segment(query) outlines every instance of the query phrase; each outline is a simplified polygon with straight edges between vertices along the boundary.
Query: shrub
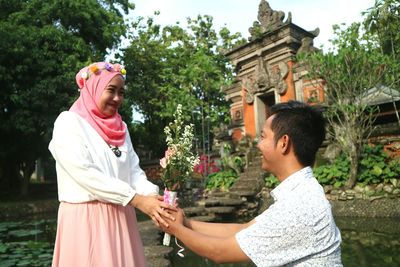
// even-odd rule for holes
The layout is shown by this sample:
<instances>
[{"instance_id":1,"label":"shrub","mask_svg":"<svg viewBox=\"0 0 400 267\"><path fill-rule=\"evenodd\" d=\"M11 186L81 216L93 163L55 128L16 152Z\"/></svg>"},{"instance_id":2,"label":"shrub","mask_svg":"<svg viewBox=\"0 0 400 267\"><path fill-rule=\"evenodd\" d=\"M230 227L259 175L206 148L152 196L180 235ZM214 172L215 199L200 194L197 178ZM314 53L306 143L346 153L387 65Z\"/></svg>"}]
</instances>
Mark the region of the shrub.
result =
<instances>
[{"instance_id":1,"label":"shrub","mask_svg":"<svg viewBox=\"0 0 400 267\"><path fill-rule=\"evenodd\" d=\"M358 182L365 185L370 184L383 182L388 183L392 179L400 179L400 160L395 158L391 158L384 150L382 145L377 145L375 146L365 146L360 166L360 174L358 178Z\"/></svg>"},{"instance_id":2,"label":"shrub","mask_svg":"<svg viewBox=\"0 0 400 267\"><path fill-rule=\"evenodd\" d=\"M326 164L316 167L313 171L315 176L321 185L332 185L337 188L344 186L349 176L350 168L350 163L343 154L339 156L330 164Z\"/></svg>"},{"instance_id":3,"label":"shrub","mask_svg":"<svg viewBox=\"0 0 400 267\"><path fill-rule=\"evenodd\" d=\"M384 150L382 145L365 145L361 157L359 168L359 174L357 180L358 183L365 185L370 184L374 184L383 182L387 183L393 179L400 179L400 160L395 158L391 158ZM321 185L332 185L337 188L343 186L346 182L349 176L350 164L344 155L340 155L330 164L325 164L314 168L314 174Z\"/></svg>"},{"instance_id":4,"label":"shrub","mask_svg":"<svg viewBox=\"0 0 400 267\"><path fill-rule=\"evenodd\" d=\"M271 174L267 174L264 176L265 186L265 187L270 188L271 188L271 189L276 187L280 182L277 177Z\"/></svg>"},{"instance_id":5,"label":"shrub","mask_svg":"<svg viewBox=\"0 0 400 267\"><path fill-rule=\"evenodd\" d=\"M239 176L234 170L230 169L222 171L214 173L213 173L207 176L205 184L206 189L215 189L228 190L234 183L238 178Z\"/></svg>"}]
</instances>

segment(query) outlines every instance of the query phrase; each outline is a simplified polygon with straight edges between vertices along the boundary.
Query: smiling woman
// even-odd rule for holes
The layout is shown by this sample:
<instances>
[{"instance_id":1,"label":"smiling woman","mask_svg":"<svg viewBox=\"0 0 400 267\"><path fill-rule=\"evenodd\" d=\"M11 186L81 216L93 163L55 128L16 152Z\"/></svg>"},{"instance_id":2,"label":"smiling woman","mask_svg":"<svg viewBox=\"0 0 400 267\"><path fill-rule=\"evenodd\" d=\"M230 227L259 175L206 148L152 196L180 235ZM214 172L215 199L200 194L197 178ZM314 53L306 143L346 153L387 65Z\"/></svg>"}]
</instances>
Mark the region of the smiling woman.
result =
<instances>
[{"instance_id":1,"label":"smiling woman","mask_svg":"<svg viewBox=\"0 0 400 267\"><path fill-rule=\"evenodd\" d=\"M139 159L133 148L127 127L118 112L124 97L125 70L121 65L104 62L97 62L81 69L75 77L80 90L80 95L69 111L62 112L55 121L52 139L49 145L49 149L56 161L58 194L60 205L58 210L57 229L52 266L146 266L144 251L138 229L135 208L152 218L156 225L165 223L160 214L167 215L168 205L162 202L162 197L158 195L158 187L147 180L146 175L139 165Z\"/></svg>"},{"instance_id":2,"label":"smiling woman","mask_svg":"<svg viewBox=\"0 0 400 267\"><path fill-rule=\"evenodd\" d=\"M125 82L122 76L118 75L111 79L109 83L98 100L97 103L99 109L104 115L111 116L115 114L121 105L124 98L125 89L124 88Z\"/></svg>"}]
</instances>

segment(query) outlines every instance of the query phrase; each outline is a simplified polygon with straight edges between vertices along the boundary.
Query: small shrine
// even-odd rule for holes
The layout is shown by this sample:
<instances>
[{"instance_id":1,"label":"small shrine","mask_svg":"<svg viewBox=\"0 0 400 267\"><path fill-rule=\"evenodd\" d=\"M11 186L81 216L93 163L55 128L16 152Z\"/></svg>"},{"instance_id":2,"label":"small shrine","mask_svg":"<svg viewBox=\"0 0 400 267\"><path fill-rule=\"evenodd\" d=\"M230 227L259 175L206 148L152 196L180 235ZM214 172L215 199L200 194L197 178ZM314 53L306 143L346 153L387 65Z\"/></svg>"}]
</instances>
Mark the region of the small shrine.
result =
<instances>
[{"instance_id":1,"label":"small shrine","mask_svg":"<svg viewBox=\"0 0 400 267\"><path fill-rule=\"evenodd\" d=\"M321 86L317 86L306 79L306 71L300 66L295 65L294 56L299 52L311 52L319 50L313 46L313 39L319 35L319 27L312 31L308 31L292 23L292 16L290 11L286 17L284 11L274 11L266 0L261 0L259 5L258 18L249 29L250 35L249 42L230 51L225 54L233 63L237 75L232 85L223 89L227 100L231 102L230 109L232 123L229 128L230 136L235 140L239 140L246 136L253 138L259 137L264 122L268 116L269 107L276 103L297 100L309 103L323 103L323 84L321 80Z\"/></svg>"}]
</instances>

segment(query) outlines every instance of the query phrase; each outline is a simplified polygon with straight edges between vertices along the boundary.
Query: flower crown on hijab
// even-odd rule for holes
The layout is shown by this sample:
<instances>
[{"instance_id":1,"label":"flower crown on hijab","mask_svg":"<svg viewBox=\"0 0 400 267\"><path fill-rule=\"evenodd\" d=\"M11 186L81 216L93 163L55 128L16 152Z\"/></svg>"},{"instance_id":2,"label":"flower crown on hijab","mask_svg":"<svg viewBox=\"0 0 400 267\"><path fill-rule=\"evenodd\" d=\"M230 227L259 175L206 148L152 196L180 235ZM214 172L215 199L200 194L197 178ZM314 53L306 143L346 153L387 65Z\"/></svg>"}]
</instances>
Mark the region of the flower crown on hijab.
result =
<instances>
[{"instance_id":1,"label":"flower crown on hijab","mask_svg":"<svg viewBox=\"0 0 400 267\"><path fill-rule=\"evenodd\" d=\"M124 67L119 64L111 64L107 62L102 62L100 63L95 63L90 65L86 68L85 68L80 71L81 75L81 76L77 82L80 89L84 86L84 82L89 79L92 74L96 75L100 74L102 70L106 70L110 72L120 72L125 80L126 76L126 71Z\"/></svg>"},{"instance_id":2,"label":"flower crown on hijab","mask_svg":"<svg viewBox=\"0 0 400 267\"><path fill-rule=\"evenodd\" d=\"M98 107L97 103L106 87L115 76L120 75L125 79L126 71L120 64L113 64L106 62L97 62L81 69L76 75L76 81L80 91L80 95L69 110L76 113L86 120L104 140L107 144L115 146L121 146L125 143L126 127L119 113L117 112L111 116L103 114Z\"/></svg>"}]
</instances>

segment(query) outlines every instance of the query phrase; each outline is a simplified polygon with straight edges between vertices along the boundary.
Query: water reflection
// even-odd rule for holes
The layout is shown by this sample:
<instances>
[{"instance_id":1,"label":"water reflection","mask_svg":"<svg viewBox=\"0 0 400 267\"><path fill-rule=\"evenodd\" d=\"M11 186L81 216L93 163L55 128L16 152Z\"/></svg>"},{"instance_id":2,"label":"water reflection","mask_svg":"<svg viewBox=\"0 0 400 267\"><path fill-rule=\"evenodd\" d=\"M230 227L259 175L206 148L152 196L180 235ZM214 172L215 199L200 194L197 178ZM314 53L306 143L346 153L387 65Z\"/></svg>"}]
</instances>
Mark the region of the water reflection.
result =
<instances>
[{"instance_id":1,"label":"water reflection","mask_svg":"<svg viewBox=\"0 0 400 267\"><path fill-rule=\"evenodd\" d=\"M389 267L400 266L400 219L372 218L347 218L336 218L337 224L341 231L343 240L342 247L342 256L344 267L366 266ZM51 215L50 217L0 222L0 266L49 266L51 261L54 238L55 238L56 224L55 215ZM233 267L246 267L255 266L252 264L216 264L206 259L197 256L186 250L184 259L177 256L172 257L172 262L174 267L188 266L197 267L214 267L218 266Z\"/></svg>"},{"instance_id":2,"label":"water reflection","mask_svg":"<svg viewBox=\"0 0 400 267\"><path fill-rule=\"evenodd\" d=\"M343 217L334 219L341 231L342 237L342 260L345 267L396 267L400 266L400 218L361 218ZM173 263L174 267L183 266L212 267L223 266L228 267L245 267L256 266L253 264L216 264L206 259L197 256L189 252L184 259L174 256Z\"/></svg>"},{"instance_id":3,"label":"water reflection","mask_svg":"<svg viewBox=\"0 0 400 267\"><path fill-rule=\"evenodd\" d=\"M252 267L257 266L252 263L224 264L217 264L205 258L200 257L191 252L186 250L185 253L185 257L183 258L177 257L179 256L174 256L172 259L172 267L192 266L193 267L215 267L219 266L228 267Z\"/></svg>"},{"instance_id":4,"label":"water reflection","mask_svg":"<svg viewBox=\"0 0 400 267\"><path fill-rule=\"evenodd\" d=\"M17 266L50 266L51 264L56 226L56 219L34 218L30 220L6 221L0 222L0 267Z\"/></svg>"},{"instance_id":5,"label":"water reflection","mask_svg":"<svg viewBox=\"0 0 400 267\"><path fill-rule=\"evenodd\" d=\"M379 266L400 266L400 218L394 218L390 219L386 218L336 218L337 225L341 230L343 242L342 245L342 258L344 266L348 267Z\"/></svg>"}]
</instances>

